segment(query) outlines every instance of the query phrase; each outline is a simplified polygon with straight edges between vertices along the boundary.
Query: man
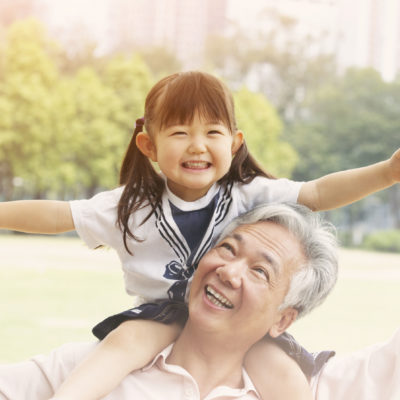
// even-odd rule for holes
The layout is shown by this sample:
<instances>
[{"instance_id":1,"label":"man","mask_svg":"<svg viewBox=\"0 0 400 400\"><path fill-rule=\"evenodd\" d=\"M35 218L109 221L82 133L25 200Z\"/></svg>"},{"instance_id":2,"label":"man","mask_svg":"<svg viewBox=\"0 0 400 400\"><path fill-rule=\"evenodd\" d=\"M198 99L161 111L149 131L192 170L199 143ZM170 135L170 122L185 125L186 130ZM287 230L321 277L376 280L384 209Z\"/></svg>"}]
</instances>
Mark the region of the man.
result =
<instances>
[{"instance_id":1,"label":"man","mask_svg":"<svg viewBox=\"0 0 400 400\"><path fill-rule=\"evenodd\" d=\"M224 398L257 399L258 395L242 366L246 354L250 347L268 333L272 337L277 337L287 329L298 315L303 315L322 302L335 284L337 277L336 243L330 226L319 219L318 215L299 205L269 205L260 207L241 217L228 226L217 245L202 258L192 283L189 301L189 318L178 340L157 356L151 364L139 371L131 373L106 399L158 399L171 398L203 399ZM48 399L79 360L90 350L86 345L67 345L55 351L49 357L38 357L24 363L0 367L0 398L11 400L28 399L33 400Z\"/></svg>"}]
</instances>

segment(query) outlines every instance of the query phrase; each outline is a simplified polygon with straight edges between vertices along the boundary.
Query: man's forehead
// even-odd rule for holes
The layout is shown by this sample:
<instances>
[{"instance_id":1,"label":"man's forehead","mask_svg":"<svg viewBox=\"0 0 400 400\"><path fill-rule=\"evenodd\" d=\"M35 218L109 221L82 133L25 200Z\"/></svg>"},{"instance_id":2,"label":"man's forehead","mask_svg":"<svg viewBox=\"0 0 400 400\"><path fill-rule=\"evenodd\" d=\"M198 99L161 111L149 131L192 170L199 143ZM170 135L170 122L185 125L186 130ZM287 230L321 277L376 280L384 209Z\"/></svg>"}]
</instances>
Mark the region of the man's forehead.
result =
<instances>
[{"instance_id":1,"label":"man's forehead","mask_svg":"<svg viewBox=\"0 0 400 400\"><path fill-rule=\"evenodd\" d=\"M256 253L266 261L277 269L278 267L277 263L275 259L271 253L267 252L265 248L265 247L260 245L256 252ZM234 231L231 236L231 238L235 240L239 243L245 246L247 241L252 239L246 238L242 233Z\"/></svg>"},{"instance_id":2,"label":"man's forehead","mask_svg":"<svg viewBox=\"0 0 400 400\"><path fill-rule=\"evenodd\" d=\"M250 251L263 258L278 271L281 266L281 262L283 258L304 257L302 246L297 238L285 227L273 221L260 221L250 224L244 224L237 227L228 236L241 245L243 251Z\"/></svg>"}]
</instances>

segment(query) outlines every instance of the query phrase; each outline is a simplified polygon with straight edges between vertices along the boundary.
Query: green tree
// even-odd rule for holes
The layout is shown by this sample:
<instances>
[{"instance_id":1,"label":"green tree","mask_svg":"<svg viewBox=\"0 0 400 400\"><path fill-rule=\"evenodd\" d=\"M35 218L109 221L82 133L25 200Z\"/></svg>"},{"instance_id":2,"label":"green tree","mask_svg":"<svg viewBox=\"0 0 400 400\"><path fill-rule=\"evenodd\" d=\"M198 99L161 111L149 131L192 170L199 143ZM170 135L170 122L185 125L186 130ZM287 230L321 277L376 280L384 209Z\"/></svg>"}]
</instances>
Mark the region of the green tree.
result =
<instances>
[{"instance_id":1,"label":"green tree","mask_svg":"<svg viewBox=\"0 0 400 400\"><path fill-rule=\"evenodd\" d=\"M297 161L297 155L293 148L282 140L282 131L283 125L276 111L264 96L259 93L254 93L245 88L243 88L235 94L235 99L237 119L239 129L244 130L246 142L251 152L255 157L265 168L269 172L279 177L289 177Z\"/></svg>"},{"instance_id":2,"label":"green tree","mask_svg":"<svg viewBox=\"0 0 400 400\"><path fill-rule=\"evenodd\" d=\"M302 111L302 104L309 94L326 82L330 82L336 75L336 68L334 56L323 51L327 37L323 34L316 36L302 34L296 20L267 9L261 16L264 22L261 29L257 32L248 32L237 26L233 27L231 35L224 37L212 37L208 39L206 52L207 64L225 78L235 87L239 87L245 82L251 85L254 89L263 93L272 103L286 124L292 123Z\"/></svg>"},{"instance_id":3,"label":"green tree","mask_svg":"<svg viewBox=\"0 0 400 400\"><path fill-rule=\"evenodd\" d=\"M388 157L398 146L398 131L400 122L398 100L399 92L396 93L392 84L384 82L378 73L373 70L354 70L348 70L343 77L336 80L335 84L322 87L304 106L304 115L293 127L290 137L291 141L302 156L303 162L296 167L295 176L304 179L309 179L311 174L319 174L331 172L338 168L346 169L373 163Z\"/></svg>"},{"instance_id":4,"label":"green tree","mask_svg":"<svg viewBox=\"0 0 400 400\"><path fill-rule=\"evenodd\" d=\"M133 130L135 121L139 117L143 116L145 99L152 85L153 81L150 71L140 55L127 56L119 55L109 60L101 71L100 75L103 82L117 96L121 102L122 107L116 121L119 123L122 129L129 133Z\"/></svg>"},{"instance_id":5,"label":"green tree","mask_svg":"<svg viewBox=\"0 0 400 400\"><path fill-rule=\"evenodd\" d=\"M164 47L155 46L147 49L141 49L139 53L155 78L158 79L164 76L174 73L179 72L182 68L181 62L178 59L175 54Z\"/></svg>"},{"instance_id":6,"label":"green tree","mask_svg":"<svg viewBox=\"0 0 400 400\"><path fill-rule=\"evenodd\" d=\"M400 82L389 83L384 81L376 71L368 69L363 70L349 69L343 77L336 79L335 84L323 86L304 104L303 115L291 128L289 134L290 141L299 153L302 161L295 168L294 177L299 180L305 180L312 179L330 172L368 165L380 161L389 157L399 145L400 113ZM389 200L392 205L393 218L399 225L399 202L397 188L395 187L384 192L389 196ZM352 222L364 216L363 204L358 203L347 208L347 219Z\"/></svg>"},{"instance_id":7,"label":"green tree","mask_svg":"<svg viewBox=\"0 0 400 400\"><path fill-rule=\"evenodd\" d=\"M32 198L92 196L96 191L117 186L119 168L136 119L143 114L144 102L152 80L148 68L139 56L110 58L97 60L91 56L87 58L86 66L79 67L85 61L79 60L67 69L62 49L49 40L42 26L33 19L15 24L10 28L3 48L0 54L0 184L1 196L6 199L26 197Z\"/></svg>"},{"instance_id":8,"label":"green tree","mask_svg":"<svg viewBox=\"0 0 400 400\"><path fill-rule=\"evenodd\" d=\"M58 73L55 65L50 55L53 45L47 38L41 26L34 19L14 24L8 32L2 58L2 79L0 83L0 105L4 112L0 116L0 129L2 133L0 143L1 176L3 195L7 200L12 196L13 190L12 182L16 176L23 179L28 187L34 188L34 197L40 197L45 190L49 188L52 172L56 168L58 161L56 153L52 151L56 133L53 129L52 122L57 95Z\"/></svg>"},{"instance_id":9,"label":"green tree","mask_svg":"<svg viewBox=\"0 0 400 400\"><path fill-rule=\"evenodd\" d=\"M68 103L72 100L71 119L65 126L67 140L64 144L63 163L64 179L68 179L69 184L74 188L74 196L83 193L87 196L92 196L98 189L115 187L118 182L118 173L121 158L123 154L122 150L124 146L124 133L119 126L118 121L122 112L122 103L113 91L103 83L97 73L91 67L84 67L75 76L65 83L65 90L71 98Z\"/></svg>"}]
</instances>

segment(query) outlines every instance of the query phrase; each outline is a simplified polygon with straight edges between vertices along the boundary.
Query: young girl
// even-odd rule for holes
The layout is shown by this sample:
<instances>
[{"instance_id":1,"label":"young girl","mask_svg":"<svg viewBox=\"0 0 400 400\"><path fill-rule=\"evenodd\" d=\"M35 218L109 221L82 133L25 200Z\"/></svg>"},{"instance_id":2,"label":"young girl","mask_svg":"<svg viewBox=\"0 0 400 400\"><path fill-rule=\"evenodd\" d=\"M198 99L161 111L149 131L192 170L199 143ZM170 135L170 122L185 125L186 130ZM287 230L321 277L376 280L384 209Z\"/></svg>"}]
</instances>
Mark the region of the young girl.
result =
<instances>
[{"instance_id":1,"label":"young girl","mask_svg":"<svg viewBox=\"0 0 400 400\"><path fill-rule=\"evenodd\" d=\"M106 245L115 248L121 260L127 293L142 297L142 304L135 308L108 318L94 328L95 335L102 340L94 353L79 366L57 392L54 399L96 399L106 395L131 371L145 365L163 348L175 339L186 317L185 300L188 293L190 280L202 255L209 249L213 239L231 219L261 203L270 202L299 202L314 210L325 210L345 205L400 181L400 149L388 160L367 167L336 173L305 183L294 182L286 179L275 179L261 169L247 151L242 132L236 127L233 99L227 87L213 76L199 72L187 72L168 76L157 83L147 96L143 119L139 119L122 164L119 188L96 195L92 199L69 202L47 201L19 201L0 204L0 228L37 233L57 233L75 230L90 248ZM246 367L263 399L312 399L307 381L296 362L278 347L274 341L265 340L256 350L250 351ZM314 368L311 356L305 353L298 363L309 376ZM161 173L156 172L151 162L157 163Z\"/></svg>"}]
</instances>

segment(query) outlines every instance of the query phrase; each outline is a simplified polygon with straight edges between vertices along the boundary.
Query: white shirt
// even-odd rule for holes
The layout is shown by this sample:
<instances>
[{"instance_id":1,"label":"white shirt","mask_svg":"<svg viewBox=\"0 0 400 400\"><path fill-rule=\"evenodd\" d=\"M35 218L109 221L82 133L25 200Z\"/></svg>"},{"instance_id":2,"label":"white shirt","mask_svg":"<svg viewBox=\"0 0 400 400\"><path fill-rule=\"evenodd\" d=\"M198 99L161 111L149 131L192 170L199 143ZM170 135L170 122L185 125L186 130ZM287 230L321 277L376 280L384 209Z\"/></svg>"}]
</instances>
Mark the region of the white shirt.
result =
<instances>
[{"instance_id":1,"label":"white shirt","mask_svg":"<svg viewBox=\"0 0 400 400\"><path fill-rule=\"evenodd\" d=\"M300 191L301 183L283 179L273 180L257 176L250 184L231 184L224 188L217 184L213 185L205 196L193 202L187 202L177 197L167 187L162 197L162 203L151 217L143 224L141 224L150 211L150 206L139 209L130 219L130 228L134 235L143 240L139 242L127 237L128 246L134 256L130 255L124 247L122 232L116 224L117 218L117 206L124 187L100 193L88 200L71 201L70 205L76 231L91 249L101 245L110 246L116 250L122 263L127 294L140 296L146 300L165 299L184 300L187 282L193 274L198 262L211 246L213 240L232 219L260 204L275 202L296 202ZM191 249L173 217L171 204L185 212L203 209L214 201L215 208L201 241L195 250ZM182 296L178 298L170 296Z\"/></svg>"}]
</instances>

